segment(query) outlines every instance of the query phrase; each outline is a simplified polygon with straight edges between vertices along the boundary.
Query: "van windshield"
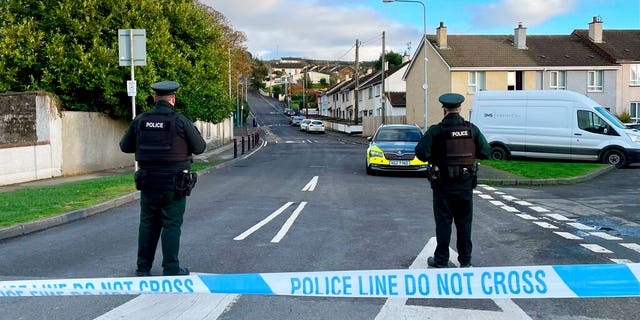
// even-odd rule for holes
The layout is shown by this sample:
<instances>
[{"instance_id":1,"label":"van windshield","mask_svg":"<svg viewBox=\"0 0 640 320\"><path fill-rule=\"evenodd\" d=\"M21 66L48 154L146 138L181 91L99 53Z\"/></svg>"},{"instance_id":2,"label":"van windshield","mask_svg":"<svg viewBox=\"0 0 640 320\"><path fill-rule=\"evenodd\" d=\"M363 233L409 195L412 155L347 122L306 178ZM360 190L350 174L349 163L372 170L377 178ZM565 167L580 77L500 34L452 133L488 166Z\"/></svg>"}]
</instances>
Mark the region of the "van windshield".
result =
<instances>
[{"instance_id":1,"label":"van windshield","mask_svg":"<svg viewBox=\"0 0 640 320\"><path fill-rule=\"evenodd\" d=\"M599 114L607 119L611 123L617 127L621 129L625 129L627 127L621 123L616 117L611 114L605 109L602 107L595 107L595 109Z\"/></svg>"}]
</instances>

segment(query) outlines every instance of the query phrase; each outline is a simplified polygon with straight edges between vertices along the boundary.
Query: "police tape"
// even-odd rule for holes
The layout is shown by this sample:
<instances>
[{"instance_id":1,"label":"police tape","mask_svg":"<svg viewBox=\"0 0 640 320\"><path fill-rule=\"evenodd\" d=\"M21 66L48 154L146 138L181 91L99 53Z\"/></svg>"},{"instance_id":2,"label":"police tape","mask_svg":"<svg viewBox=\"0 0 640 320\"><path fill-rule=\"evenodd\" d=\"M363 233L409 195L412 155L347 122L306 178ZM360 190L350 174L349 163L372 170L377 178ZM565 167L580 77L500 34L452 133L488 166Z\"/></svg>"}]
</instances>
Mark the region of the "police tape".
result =
<instances>
[{"instance_id":1,"label":"police tape","mask_svg":"<svg viewBox=\"0 0 640 320\"><path fill-rule=\"evenodd\" d=\"M624 264L558 265L551 266L426 269L371 270L281 273L223 274L194 274L187 276L36 280L0 281L0 297L96 295L179 294L203 293L277 295L292 296L382 298L404 297L409 298L485 299L506 298L552 298L623 297L640 296L640 263Z\"/></svg>"}]
</instances>

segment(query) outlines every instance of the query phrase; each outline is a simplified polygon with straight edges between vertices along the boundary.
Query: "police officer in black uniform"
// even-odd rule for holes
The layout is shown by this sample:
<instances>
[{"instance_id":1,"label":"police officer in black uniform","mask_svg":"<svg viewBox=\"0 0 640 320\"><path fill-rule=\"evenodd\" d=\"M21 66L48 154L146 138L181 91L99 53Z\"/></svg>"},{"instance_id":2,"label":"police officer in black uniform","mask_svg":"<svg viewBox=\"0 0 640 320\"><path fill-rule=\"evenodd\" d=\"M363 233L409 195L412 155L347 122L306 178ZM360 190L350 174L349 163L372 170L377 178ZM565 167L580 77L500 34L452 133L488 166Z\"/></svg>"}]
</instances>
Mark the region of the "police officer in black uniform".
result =
<instances>
[{"instance_id":1,"label":"police officer in black uniform","mask_svg":"<svg viewBox=\"0 0 640 320\"><path fill-rule=\"evenodd\" d=\"M137 267L136 276L150 276L158 240L162 239L163 275L189 275L189 270L180 266L178 258L181 229L186 203L186 197L195 183L197 174L189 172L192 161L192 155L204 152L206 143L193 123L183 115L174 110L176 95L179 83L172 81L164 81L153 84L155 108L136 117L131 124L120 142L120 149L126 153L135 153L135 157L139 164L139 169L135 175L136 188L141 191L140 204L141 209L138 242Z\"/></svg>"},{"instance_id":2,"label":"police officer in black uniform","mask_svg":"<svg viewBox=\"0 0 640 320\"><path fill-rule=\"evenodd\" d=\"M427 262L430 267L443 268L449 265L449 246L452 229L452 222L456 224L458 259L461 267L470 267L472 248L471 236L473 203L472 204L473 190L477 183L477 167L476 157L487 159L490 154L490 147L485 138L476 126L464 120L460 115L461 105L464 100L462 95L454 93L448 93L438 97L444 110L444 118L439 124L429 127L415 148L417 159L430 162L428 175L433 193L433 205L436 228L437 246L433 257L429 257Z\"/></svg>"}]
</instances>

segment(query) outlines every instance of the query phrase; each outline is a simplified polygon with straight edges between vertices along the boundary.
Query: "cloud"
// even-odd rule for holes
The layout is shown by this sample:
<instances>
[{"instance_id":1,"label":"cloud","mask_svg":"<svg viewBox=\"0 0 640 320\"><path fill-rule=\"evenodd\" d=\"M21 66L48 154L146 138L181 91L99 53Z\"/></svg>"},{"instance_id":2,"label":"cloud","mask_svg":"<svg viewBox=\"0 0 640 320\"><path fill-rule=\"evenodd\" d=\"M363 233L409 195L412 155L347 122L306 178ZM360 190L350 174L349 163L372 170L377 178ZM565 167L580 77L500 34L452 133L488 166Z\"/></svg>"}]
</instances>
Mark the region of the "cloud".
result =
<instances>
[{"instance_id":1,"label":"cloud","mask_svg":"<svg viewBox=\"0 0 640 320\"><path fill-rule=\"evenodd\" d=\"M414 30L409 30L385 18L364 1L344 0L305 1L295 0L227 0L223 1L205 0L202 2L221 12L230 22L233 28L247 35L247 47L253 55L264 60L278 59L285 56L292 56L312 59L354 61L355 57L354 45L357 39L364 43L359 54L360 60L364 61L377 60L382 49L381 42L382 31L386 28L402 29L406 33L412 34ZM388 46L393 46L391 41Z\"/></svg>"},{"instance_id":2,"label":"cloud","mask_svg":"<svg viewBox=\"0 0 640 320\"><path fill-rule=\"evenodd\" d=\"M503 0L502 1L475 5L471 5L469 11L473 13L472 18L473 25L480 29L501 28L512 28L516 26L518 22L522 22L527 26L534 26L539 25L557 16L565 14L575 9L577 0Z\"/></svg>"}]
</instances>

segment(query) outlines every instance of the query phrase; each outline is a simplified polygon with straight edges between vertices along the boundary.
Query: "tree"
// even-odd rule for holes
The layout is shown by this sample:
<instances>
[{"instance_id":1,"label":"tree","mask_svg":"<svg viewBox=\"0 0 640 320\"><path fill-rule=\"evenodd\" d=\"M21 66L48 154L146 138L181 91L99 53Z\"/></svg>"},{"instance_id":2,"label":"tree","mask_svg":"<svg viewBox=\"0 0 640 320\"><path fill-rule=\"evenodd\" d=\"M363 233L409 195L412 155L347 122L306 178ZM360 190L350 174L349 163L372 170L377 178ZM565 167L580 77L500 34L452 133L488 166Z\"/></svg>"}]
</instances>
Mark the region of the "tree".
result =
<instances>
[{"instance_id":1,"label":"tree","mask_svg":"<svg viewBox=\"0 0 640 320\"><path fill-rule=\"evenodd\" d=\"M399 54L392 51L389 51L385 56L385 63L387 63L389 67L389 69L393 68L394 66L398 66L402 65L402 55ZM382 70L381 66L382 64L382 53L376 62L375 61L374 68L377 70Z\"/></svg>"},{"instance_id":2,"label":"tree","mask_svg":"<svg viewBox=\"0 0 640 320\"><path fill-rule=\"evenodd\" d=\"M243 59L242 36L214 19L213 9L191 0L57 0L0 0L0 60L0 91L26 91L43 90L56 94L66 110L99 111L115 117L131 117L131 103L126 91L126 81L130 79L130 68L118 66L118 29L145 29L147 40L147 65L135 68L135 77L138 84L136 104L142 111L150 109L149 97L153 94L150 85L156 81L173 80L181 82L176 107L192 119L218 122L228 117L235 108L235 99L228 96L227 89L229 39L235 36L238 61Z\"/></svg>"}]
</instances>

